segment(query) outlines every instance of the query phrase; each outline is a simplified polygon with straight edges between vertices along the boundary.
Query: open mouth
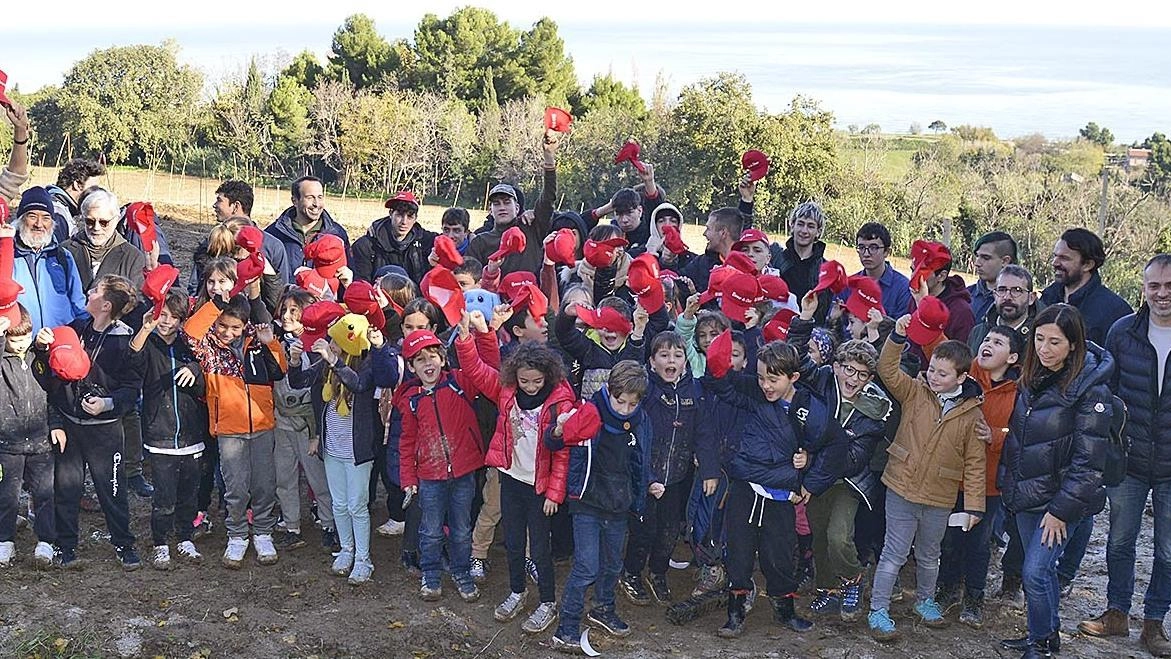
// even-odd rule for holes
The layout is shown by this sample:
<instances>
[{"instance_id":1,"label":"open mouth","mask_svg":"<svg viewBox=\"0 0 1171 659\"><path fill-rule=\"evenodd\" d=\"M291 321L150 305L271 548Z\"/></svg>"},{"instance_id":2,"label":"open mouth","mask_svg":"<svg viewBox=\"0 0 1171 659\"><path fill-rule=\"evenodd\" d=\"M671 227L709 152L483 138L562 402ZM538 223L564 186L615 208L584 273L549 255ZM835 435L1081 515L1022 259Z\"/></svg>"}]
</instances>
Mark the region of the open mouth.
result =
<instances>
[{"instance_id":1,"label":"open mouth","mask_svg":"<svg viewBox=\"0 0 1171 659\"><path fill-rule=\"evenodd\" d=\"M989 349L984 349L980 351L979 356L982 359L989 359L993 356L993 352Z\"/></svg>"},{"instance_id":2,"label":"open mouth","mask_svg":"<svg viewBox=\"0 0 1171 659\"><path fill-rule=\"evenodd\" d=\"M678 368L673 366L667 366L664 370L665 379L670 380L674 380L678 374Z\"/></svg>"}]
</instances>

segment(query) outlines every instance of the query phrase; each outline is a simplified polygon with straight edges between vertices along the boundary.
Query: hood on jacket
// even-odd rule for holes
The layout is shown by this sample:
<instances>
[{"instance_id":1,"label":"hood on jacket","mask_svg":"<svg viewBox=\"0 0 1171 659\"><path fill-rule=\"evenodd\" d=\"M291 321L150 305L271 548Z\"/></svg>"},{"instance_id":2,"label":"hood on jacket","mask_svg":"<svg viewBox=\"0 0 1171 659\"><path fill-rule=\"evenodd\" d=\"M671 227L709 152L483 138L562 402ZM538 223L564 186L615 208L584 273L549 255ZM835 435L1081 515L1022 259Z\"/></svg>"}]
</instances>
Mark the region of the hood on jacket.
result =
<instances>
[{"instance_id":1,"label":"hood on jacket","mask_svg":"<svg viewBox=\"0 0 1171 659\"><path fill-rule=\"evenodd\" d=\"M1104 384L1109 385L1115 366L1115 359L1108 351L1092 342L1087 342L1087 350L1084 366L1060 395L1064 405L1072 405L1090 388L1098 384Z\"/></svg>"},{"instance_id":2,"label":"hood on jacket","mask_svg":"<svg viewBox=\"0 0 1171 659\"><path fill-rule=\"evenodd\" d=\"M657 218L666 211L670 211L682 220L683 215L677 207L669 202L663 202L656 207L651 214L649 220L649 236L646 246L646 252L653 254L658 254L664 240L664 238L657 224Z\"/></svg>"},{"instance_id":3,"label":"hood on jacket","mask_svg":"<svg viewBox=\"0 0 1171 659\"><path fill-rule=\"evenodd\" d=\"M951 275L944 280L943 285L943 289L937 297L949 307L955 304L962 303L970 306L971 302L971 296L963 279L958 275Z\"/></svg>"},{"instance_id":4,"label":"hood on jacket","mask_svg":"<svg viewBox=\"0 0 1171 659\"><path fill-rule=\"evenodd\" d=\"M588 225L579 213L569 210L563 210L554 212L551 219L551 232L555 232L562 228L568 228L576 230L578 234L578 240L575 249L576 257L580 260L583 256L582 248L588 236Z\"/></svg>"},{"instance_id":5,"label":"hood on jacket","mask_svg":"<svg viewBox=\"0 0 1171 659\"><path fill-rule=\"evenodd\" d=\"M612 409L607 385L603 385L593 396L593 401L599 412L605 430L613 434L631 432L632 421L637 419L643 412L643 406L642 401L630 415L621 415Z\"/></svg>"},{"instance_id":6,"label":"hood on jacket","mask_svg":"<svg viewBox=\"0 0 1171 659\"><path fill-rule=\"evenodd\" d=\"M871 381L856 395L852 403L856 411L876 421L886 422L893 408L893 404L887 395L875 382ZM836 387L836 378L834 386Z\"/></svg>"}]
</instances>

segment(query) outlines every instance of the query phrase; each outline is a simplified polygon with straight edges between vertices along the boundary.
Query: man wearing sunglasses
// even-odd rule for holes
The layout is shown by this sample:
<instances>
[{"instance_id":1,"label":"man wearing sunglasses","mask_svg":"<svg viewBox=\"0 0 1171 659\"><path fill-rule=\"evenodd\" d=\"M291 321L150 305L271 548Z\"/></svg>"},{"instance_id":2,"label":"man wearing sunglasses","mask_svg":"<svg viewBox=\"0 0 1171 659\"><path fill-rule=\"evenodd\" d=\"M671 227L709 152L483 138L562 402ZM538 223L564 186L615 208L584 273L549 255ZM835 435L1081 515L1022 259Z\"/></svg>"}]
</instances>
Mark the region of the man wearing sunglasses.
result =
<instances>
[{"instance_id":1,"label":"man wearing sunglasses","mask_svg":"<svg viewBox=\"0 0 1171 659\"><path fill-rule=\"evenodd\" d=\"M119 210L118 201L115 195L100 188L86 193L81 199L79 216L82 229L62 245L74 258L84 288L88 290L93 281L107 274L119 275L128 279L139 289L143 283L146 258L142 251L132 245L118 232Z\"/></svg>"}]
</instances>

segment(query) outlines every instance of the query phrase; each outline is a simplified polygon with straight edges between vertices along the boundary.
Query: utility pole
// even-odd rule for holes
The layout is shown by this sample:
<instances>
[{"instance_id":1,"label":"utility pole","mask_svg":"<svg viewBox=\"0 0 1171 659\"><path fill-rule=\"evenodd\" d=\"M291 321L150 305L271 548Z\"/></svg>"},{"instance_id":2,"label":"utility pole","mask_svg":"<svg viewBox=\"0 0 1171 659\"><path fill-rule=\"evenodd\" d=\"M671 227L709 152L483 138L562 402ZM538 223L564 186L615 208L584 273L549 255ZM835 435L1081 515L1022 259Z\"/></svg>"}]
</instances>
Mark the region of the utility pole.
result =
<instances>
[{"instance_id":1,"label":"utility pole","mask_svg":"<svg viewBox=\"0 0 1171 659\"><path fill-rule=\"evenodd\" d=\"M1098 216L1098 235L1101 237L1105 235L1106 226L1107 196L1109 180L1109 164L1108 162L1101 168L1101 183L1102 183Z\"/></svg>"}]
</instances>

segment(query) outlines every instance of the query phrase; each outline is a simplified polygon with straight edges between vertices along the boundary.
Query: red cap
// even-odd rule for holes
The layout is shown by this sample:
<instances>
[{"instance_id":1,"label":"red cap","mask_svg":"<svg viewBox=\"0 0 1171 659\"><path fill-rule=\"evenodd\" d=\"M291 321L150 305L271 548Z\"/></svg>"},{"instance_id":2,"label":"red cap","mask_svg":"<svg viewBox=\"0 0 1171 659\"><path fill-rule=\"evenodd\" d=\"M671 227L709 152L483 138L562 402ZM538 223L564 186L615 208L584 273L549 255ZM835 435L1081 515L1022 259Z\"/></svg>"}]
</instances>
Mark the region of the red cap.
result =
<instances>
[{"instance_id":1,"label":"red cap","mask_svg":"<svg viewBox=\"0 0 1171 659\"><path fill-rule=\"evenodd\" d=\"M157 238L156 217L153 207L149 202L134 202L127 208L126 215L132 228L140 237L143 252L150 252L154 249Z\"/></svg>"},{"instance_id":2,"label":"red cap","mask_svg":"<svg viewBox=\"0 0 1171 659\"><path fill-rule=\"evenodd\" d=\"M768 235L762 230L754 228L750 228L743 231L739 238L732 246L733 251L739 251L744 247L753 242L761 242L765 243L767 248L771 241Z\"/></svg>"},{"instance_id":3,"label":"red cap","mask_svg":"<svg viewBox=\"0 0 1171 659\"><path fill-rule=\"evenodd\" d=\"M371 326L381 331L385 328L386 320L375 289L370 283L362 280L354 280L345 290L343 300L346 307L353 313L359 314L365 317Z\"/></svg>"},{"instance_id":4,"label":"red cap","mask_svg":"<svg viewBox=\"0 0 1171 659\"><path fill-rule=\"evenodd\" d=\"M318 301L307 306L302 313L301 320L304 330L300 338L303 347L306 351L310 351L317 340L325 337L331 325L347 313L345 308L335 301Z\"/></svg>"},{"instance_id":5,"label":"red cap","mask_svg":"<svg viewBox=\"0 0 1171 659\"><path fill-rule=\"evenodd\" d=\"M568 266L573 266L576 262L576 253L577 240L571 229L564 228L557 230L555 238L544 245L545 258L555 263L561 263Z\"/></svg>"},{"instance_id":6,"label":"red cap","mask_svg":"<svg viewBox=\"0 0 1171 659\"><path fill-rule=\"evenodd\" d=\"M420 291L425 298L440 309L449 325L454 326L460 322L465 306L463 292L451 271L441 266L435 266L423 278L420 284Z\"/></svg>"},{"instance_id":7,"label":"red cap","mask_svg":"<svg viewBox=\"0 0 1171 659\"><path fill-rule=\"evenodd\" d=\"M596 436L602 425L601 417L596 407L591 402L582 402L566 420L562 429L563 437L567 442L577 443Z\"/></svg>"},{"instance_id":8,"label":"red cap","mask_svg":"<svg viewBox=\"0 0 1171 659\"><path fill-rule=\"evenodd\" d=\"M584 258L588 263L596 268L603 268L611 265L615 253L617 249L626 247L629 243L624 237L617 237L599 241L591 239L586 240L583 249Z\"/></svg>"},{"instance_id":9,"label":"red cap","mask_svg":"<svg viewBox=\"0 0 1171 659\"><path fill-rule=\"evenodd\" d=\"M913 274L910 283L910 289L919 290L923 279L951 262L952 258L949 248L941 243L933 241L917 240L912 244L911 253Z\"/></svg>"},{"instance_id":10,"label":"red cap","mask_svg":"<svg viewBox=\"0 0 1171 659\"><path fill-rule=\"evenodd\" d=\"M722 283L721 310L729 319L743 323L747 321L746 311L755 304L760 296L760 288L756 278L748 274L735 272Z\"/></svg>"},{"instance_id":11,"label":"red cap","mask_svg":"<svg viewBox=\"0 0 1171 659\"><path fill-rule=\"evenodd\" d=\"M489 262L502 259L511 254L518 254L523 252L528 244L525 235L520 227L513 226L506 230L501 237L499 249L488 257Z\"/></svg>"},{"instance_id":12,"label":"red cap","mask_svg":"<svg viewBox=\"0 0 1171 659\"><path fill-rule=\"evenodd\" d=\"M614 161L616 165L625 162L629 162L641 173L645 173L646 169L644 164L639 160L640 152L640 148L637 142L632 140L625 143L616 155Z\"/></svg>"},{"instance_id":13,"label":"red cap","mask_svg":"<svg viewBox=\"0 0 1171 659\"><path fill-rule=\"evenodd\" d=\"M737 269L728 265L722 265L712 269L709 275L708 286L706 290L700 295L699 304L702 306L715 299L722 294L724 282L731 276L739 272Z\"/></svg>"},{"instance_id":14,"label":"red cap","mask_svg":"<svg viewBox=\"0 0 1171 659\"><path fill-rule=\"evenodd\" d=\"M790 309L782 308L777 310L776 314L762 327L762 334L766 342L777 341L787 341L791 322L798 314Z\"/></svg>"},{"instance_id":15,"label":"red cap","mask_svg":"<svg viewBox=\"0 0 1171 659\"><path fill-rule=\"evenodd\" d=\"M556 107L547 107L545 111L544 120L544 124L546 128L557 132L564 133L568 131L573 121L573 117L566 111Z\"/></svg>"},{"instance_id":16,"label":"red cap","mask_svg":"<svg viewBox=\"0 0 1171 659\"><path fill-rule=\"evenodd\" d=\"M850 294L845 304L847 311L864 322L868 320L870 309L877 309L883 312L881 287L877 281L863 274L849 277L848 282L850 289Z\"/></svg>"},{"instance_id":17,"label":"red cap","mask_svg":"<svg viewBox=\"0 0 1171 659\"><path fill-rule=\"evenodd\" d=\"M592 311L578 306L578 317L588 326L595 329L606 330L619 334L629 335L633 329L631 322L623 317L617 310L611 307L601 307Z\"/></svg>"},{"instance_id":18,"label":"red cap","mask_svg":"<svg viewBox=\"0 0 1171 659\"><path fill-rule=\"evenodd\" d=\"M523 282L512 297L510 305L514 311L525 309L537 324L542 323L548 311L548 299L535 283Z\"/></svg>"},{"instance_id":19,"label":"red cap","mask_svg":"<svg viewBox=\"0 0 1171 659\"><path fill-rule=\"evenodd\" d=\"M234 296L240 293L250 284L260 278L263 274L265 263L264 258L259 252L255 252L237 263L236 269L237 277L236 283L229 295Z\"/></svg>"},{"instance_id":20,"label":"red cap","mask_svg":"<svg viewBox=\"0 0 1171 659\"><path fill-rule=\"evenodd\" d=\"M152 270L146 270L142 291L145 298L153 303L153 318L157 321L165 304L168 291L180 276L180 271L172 265L161 264Z\"/></svg>"},{"instance_id":21,"label":"red cap","mask_svg":"<svg viewBox=\"0 0 1171 659\"><path fill-rule=\"evenodd\" d=\"M950 316L949 310L943 302L934 296L926 296L920 302L911 317L907 330L907 337L916 344L922 346L929 344L937 339L942 334Z\"/></svg>"},{"instance_id":22,"label":"red cap","mask_svg":"<svg viewBox=\"0 0 1171 659\"><path fill-rule=\"evenodd\" d=\"M648 314L653 314L663 308L665 301L665 295L662 283L659 278L659 266L657 260L653 255L645 253L633 259L628 269L627 285L630 290L637 298L639 303Z\"/></svg>"},{"instance_id":23,"label":"red cap","mask_svg":"<svg viewBox=\"0 0 1171 659\"><path fill-rule=\"evenodd\" d=\"M498 291L505 301L512 302L521 291L525 284L537 285L537 280L532 272L524 271L516 271L507 274L501 280Z\"/></svg>"},{"instance_id":24,"label":"red cap","mask_svg":"<svg viewBox=\"0 0 1171 659\"><path fill-rule=\"evenodd\" d=\"M243 225L238 231L235 238L235 244L244 249L250 254L256 253L262 249L263 243L263 232L255 226L251 225Z\"/></svg>"},{"instance_id":25,"label":"red cap","mask_svg":"<svg viewBox=\"0 0 1171 659\"><path fill-rule=\"evenodd\" d=\"M8 276L0 276L0 317L4 317L8 318L10 322L10 326L15 327L20 323L20 314L17 301L19 296L23 291L23 287Z\"/></svg>"},{"instance_id":26,"label":"red cap","mask_svg":"<svg viewBox=\"0 0 1171 659\"><path fill-rule=\"evenodd\" d=\"M435 237L433 244L433 248L438 259L438 264L446 268L453 270L464 263L464 258L451 238L446 235L441 234Z\"/></svg>"},{"instance_id":27,"label":"red cap","mask_svg":"<svg viewBox=\"0 0 1171 659\"><path fill-rule=\"evenodd\" d=\"M829 289L835 295L846 289L848 285L848 278L844 267L837 261L831 260L825 262L820 266L818 280L812 291L814 293Z\"/></svg>"},{"instance_id":28,"label":"red cap","mask_svg":"<svg viewBox=\"0 0 1171 659\"><path fill-rule=\"evenodd\" d=\"M420 206L419 202L413 193L409 191L401 191L395 196L385 201L384 208L391 209L397 206L405 205L413 208L417 212Z\"/></svg>"},{"instance_id":29,"label":"red cap","mask_svg":"<svg viewBox=\"0 0 1171 659\"><path fill-rule=\"evenodd\" d=\"M322 233L316 239L304 248L304 259L312 261L315 269L328 279L336 276L339 269L347 265L345 245L341 238L335 235Z\"/></svg>"},{"instance_id":30,"label":"red cap","mask_svg":"<svg viewBox=\"0 0 1171 659\"><path fill-rule=\"evenodd\" d=\"M443 344L434 333L428 330L416 330L404 339L401 352L403 358L409 361L423 349L438 346L442 348Z\"/></svg>"},{"instance_id":31,"label":"red cap","mask_svg":"<svg viewBox=\"0 0 1171 659\"><path fill-rule=\"evenodd\" d=\"M790 292L789 286L785 280L778 276L774 275L762 275L758 278L758 282L761 292L761 299L782 302L786 302L789 300Z\"/></svg>"},{"instance_id":32,"label":"red cap","mask_svg":"<svg viewBox=\"0 0 1171 659\"><path fill-rule=\"evenodd\" d=\"M732 362L732 334L730 329L726 329L709 344L706 353L706 371L716 378L722 378L731 370Z\"/></svg>"},{"instance_id":33,"label":"red cap","mask_svg":"<svg viewBox=\"0 0 1171 659\"><path fill-rule=\"evenodd\" d=\"M688 252L688 246L685 244L677 227L670 223L665 223L662 228L663 243L669 252L678 255Z\"/></svg>"},{"instance_id":34,"label":"red cap","mask_svg":"<svg viewBox=\"0 0 1171 659\"><path fill-rule=\"evenodd\" d=\"M737 251L733 251L728 254L723 263L726 266L730 266L736 270L743 273L755 276L759 273L754 262L747 254Z\"/></svg>"},{"instance_id":35,"label":"red cap","mask_svg":"<svg viewBox=\"0 0 1171 659\"><path fill-rule=\"evenodd\" d=\"M314 269L302 267L295 272L294 279L297 286L309 292L319 300L328 299L335 299L339 283L336 278L326 278Z\"/></svg>"},{"instance_id":36,"label":"red cap","mask_svg":"<svg viewBox=\"0 0 1171 659\"><path fill-rule=\"evenodd\" d=\"M0 106L11 108L12 107L12 103L8 96L6 95L5 90L8 78L6 73L0 69Z\"/></svg>"},{"instance_id":37,"label":"red cap","mask_svg":"<svg viewBox=\"0 0 1171 659\"><path fill-rule=\"evenodd\" d=\"M64 381L73 382L82 380L89 374L91 366L90 358L83 346L76 332L71 326L63 325L52 329L54 339L49 349L48 356L49 367L56 377Z\"/></svg>"},{"instance_id":38,"label":"red cap","mask_svg":"<svg viewBox=\"0 0 1171 659\"><path fill-rule=\"evenodd\" d=\"M758 150L748 150L742 156L741 163L743 168L748 174L751 181L758 181L767 175L770 165L768 158L764 153Z\"/></svg>"}]
</instances>

